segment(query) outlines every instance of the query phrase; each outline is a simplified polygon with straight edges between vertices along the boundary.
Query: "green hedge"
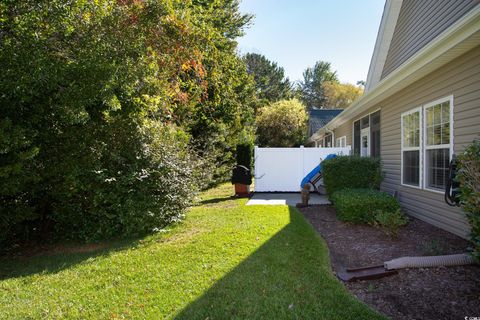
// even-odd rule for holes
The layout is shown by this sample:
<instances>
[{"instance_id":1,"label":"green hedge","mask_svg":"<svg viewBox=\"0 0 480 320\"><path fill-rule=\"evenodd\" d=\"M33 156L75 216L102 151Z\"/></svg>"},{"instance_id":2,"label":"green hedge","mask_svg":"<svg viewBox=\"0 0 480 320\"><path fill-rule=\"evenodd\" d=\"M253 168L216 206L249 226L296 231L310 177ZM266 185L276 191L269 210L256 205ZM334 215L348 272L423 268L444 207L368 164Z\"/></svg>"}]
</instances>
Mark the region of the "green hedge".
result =
<instances>
[{"instance_id":1,"label":"green hedge","mask_svg":"<svg viewBox=\"0 0 480 320\"><path fill-rule=\"evenodd\" d=\"M348 156L340 156L323 162L322 163L322 169L324 176L324 183L328 194L331 195L335 192L343 189L366 188L379 189L382 178L380 166L380 160L368 157Z\"/></svg>"},{"instance_id":2,"label":"green hedge","mask_svg":"<svg viewBox=\"0 0 480 320\"><path fill-rule=\"evenodd\" d=\"M371 189L346 189L337 191L330 196L336 210L337 216L339 220L355 223L373 223L376 215L380 212L394 212L400 209L400 205L396 199L386 193Z\"/></svg>"},{"instance_id":3,"label":"green hedge","mask_svg":"<svg viewBox=\"0 0 480 320\"><path fill-rule=\"evenodd\" d=\"M480 261L480 193L478 187L480 184L480 140L475 140L472 144L467 147L463 154L459 156L459 168L460 196L462 208L466 213L471 229L471 239L473 243L474 249L473 255Z\"/></svg>"},{"instance_id":4,"label":"green hedge","mask_svg":"<svg viewBox=\"0 0 480 320\"><path fill-rule=\"evenodd\" d=\"M254 147L252 143L244 143L240 144L237 144L236 151L236 162L238 165L242 165L246 167L250 170L252 170L253 149Z\"/></svg>"}]
</instances>

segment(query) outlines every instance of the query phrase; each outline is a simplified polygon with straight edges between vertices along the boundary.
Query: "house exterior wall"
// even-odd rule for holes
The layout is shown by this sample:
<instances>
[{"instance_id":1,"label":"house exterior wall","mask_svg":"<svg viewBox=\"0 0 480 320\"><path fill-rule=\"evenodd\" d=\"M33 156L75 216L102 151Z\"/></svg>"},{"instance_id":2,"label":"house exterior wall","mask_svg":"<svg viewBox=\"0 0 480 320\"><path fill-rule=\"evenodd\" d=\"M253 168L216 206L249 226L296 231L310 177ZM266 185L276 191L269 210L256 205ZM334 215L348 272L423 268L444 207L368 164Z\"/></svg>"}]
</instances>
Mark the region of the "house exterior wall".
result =
<instances>
[{"instance_id":1,"label":"house exterior wall","mask_svg":"<svg viewBox=\"0 0 480 320\"><path fill-rule=\"evenodd\" d=\"M351 123L349 120L348 122L342 125L336 129L334 130L335 138L335 139L339 138L343 136L346 136L346 145L348 146L352 146L352 130Z\"/></svg>"},{"instance_id":2,"label":"house exterior wall","mask_svg":"<svg viewBox=\"0 0 480 320\"><path fill-rule=\"evenodd\" d=\"M346 144L352 146L352 151L353 149L353 122L365 116L378 110L381 108L377 105L363 112L359 115L349 121L346 122L334 130L335 138L340 138L338 137L346 136ZM380 112L380 117L382 118L382 116ZM381 120L382 123L382 119Z\"/></svg>"},{"instance_id":3,"label":"house exterior wall","mask_svg":"<svg viewBox=\"0 0 480 320\"><path fill-rule=\"evenodd\" d=\"M465 146L472 142L474 138L480 137L480 46L470 51L404 89L389 97L377 105L362 113L362 116L381 108L381 147L382 169L385 175L382 185L382 190L390 192L397 191L402 207L411 215L434 225L463 237L467 237L469 232L469 226L461 209L448 206L444 201L442 194L401 185L401 114L414 108L447 96L453 95L453 113L454 153L458 154L464 150ZM352 138L352 122L361 117L361 115L343 124L334 131L336 137L347 135L347 144L351 144Z\"/></svg>"},{"instance_id":4,"label":"house exterior wall","mask_svg":"<svg viewBox=\"0 0 480 320\"><path fill-rule=\"evenodd\" d=\"M476 6L480 3L475 0L403 0L402 5L382 73L381 79L384 78L436 37Z\"/></svg>"}]
</instances>

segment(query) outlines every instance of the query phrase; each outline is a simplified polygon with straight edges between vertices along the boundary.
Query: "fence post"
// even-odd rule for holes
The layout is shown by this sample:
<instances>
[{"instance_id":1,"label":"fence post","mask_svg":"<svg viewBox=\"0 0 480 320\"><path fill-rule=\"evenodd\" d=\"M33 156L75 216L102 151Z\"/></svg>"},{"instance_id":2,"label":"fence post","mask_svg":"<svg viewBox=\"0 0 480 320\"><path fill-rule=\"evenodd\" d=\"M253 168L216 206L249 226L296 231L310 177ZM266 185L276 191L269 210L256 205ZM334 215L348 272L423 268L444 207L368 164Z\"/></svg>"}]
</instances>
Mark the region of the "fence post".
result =
<instances>
[{"instance_id":1,"label":"fence post","mask_svg":"<svg viewBox=\"0 0 480 320\"><path fill-rule=\"evenodd\" d=\"M253 173L252 173L255 178L255 172L258 156L258 148L259 148L256 144L254 147L254 160Z\"/></svg>"},{"instance_id":2,"label":"fence post","mask_svg":"<svg viewBox=\"0 0 480 320\"><path fill-rule=\"evenodd\" d=\"M300 184L301 178L302 180L305 175L305 152L304 147L303 145L300 146L300 150L302 154L302 170L301 172L299 184Z\"/></svg>"}]
</instances>

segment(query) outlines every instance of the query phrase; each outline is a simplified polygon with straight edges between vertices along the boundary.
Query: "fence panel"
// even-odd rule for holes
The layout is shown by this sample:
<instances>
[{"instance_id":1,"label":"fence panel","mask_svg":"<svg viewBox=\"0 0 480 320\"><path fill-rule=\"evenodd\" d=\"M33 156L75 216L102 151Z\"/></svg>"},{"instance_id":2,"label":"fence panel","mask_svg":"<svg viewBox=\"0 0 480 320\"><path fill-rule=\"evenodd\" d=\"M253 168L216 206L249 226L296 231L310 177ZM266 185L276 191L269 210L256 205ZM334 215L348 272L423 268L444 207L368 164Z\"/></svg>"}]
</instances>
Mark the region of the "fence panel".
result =
<instances>
[{"instance_id":1,"label":"fence panel","mask_svg":"<svg viewBox=\"0 0 480 320\"><path fill-rule=\"evenodd\" d=\"M324 159L327 155L332 154L346 155L350 154L350 147L342 148L306 148L302 147L296 148L263 148L255 147L255 192L296 192L300 191L300 183L303 178Z\"/></svg>"}]
</instances>

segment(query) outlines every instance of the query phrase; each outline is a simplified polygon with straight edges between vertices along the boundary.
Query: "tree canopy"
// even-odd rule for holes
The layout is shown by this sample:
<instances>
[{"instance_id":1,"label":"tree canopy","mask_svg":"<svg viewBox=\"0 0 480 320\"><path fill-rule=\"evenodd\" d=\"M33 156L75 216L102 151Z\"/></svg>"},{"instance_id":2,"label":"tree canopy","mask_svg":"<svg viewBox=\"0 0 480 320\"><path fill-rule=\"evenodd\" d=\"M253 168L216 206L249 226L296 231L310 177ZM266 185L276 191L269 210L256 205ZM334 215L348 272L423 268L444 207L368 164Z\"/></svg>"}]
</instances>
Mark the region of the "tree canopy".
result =
<instances>
[{"instance_id":1,"label":"tree canopy","mask_svg":"<svg viewBox=\"0 0 480 320\"><path fill-rule=\"evenodd\" d=\"M302 102L309 108L321 108L328 107L326 104L326 98L324 90L324 83L328 81L331 82L338 82L336 71L331 71L331 63L323 61L319 61L315 63L314 68L310 67L305 70L303 74L303 80L299 84L298 88Z\"/></svg>"},{"instance_id":2,"label":"tree canopy","mask_svg":"<svg viewBox=\"0 0 480 320\"><path fill-rule=\"evenodd\" d=\"M243 58L246 64L248 73L252 75L255 81L256 94L263 104L274 102L284 99L292 98L292 85L289 79L285 76L283 68L278 66L276 63L269 60L263 55L255 53L247 53Z\"/></svg>"},{"instance_id":3,"label":"tree canopy","mask_svg":"<svg viewBox=\"0 0 480 320\"><path fill-rule=\"evenodd\" d=\"M236 54L236 37L242 34L252 17L239 13L237 0L169 0L147 1L123 0L72 1L52 0L26 0L22 1L5 1L0 4L0 103L2 110L0 117L0 241L7 239L31 238L53 232L55 236L89 240L115 236L129 236L153 231L182 217L198 186L225 179L233 160L233 151L240 136L253 134L254 106L256 102L254 83L241 59Z\"/></svg>"},{"instance_id":4,"label":"tree canopy","mask_svg":"<svg viewBox=\"0 0 480 320\"><path fill-rule=\"evenodd\" d=\"M304 105L297 99L282 100L265 107L261 108L257 117L257 142L259 146L266 147L294 147L302 144L306 136L307 126L307 113Z\"/></svg>"},{"instance_id":5,"label":"tree canopy","mask_svg":"<svg viewBox=\"0 0 480 320\"><path fill-rule=\"evenodd\" d=\"M349 83L342 83L330 81L326 81L323 85L326 106L333 108L339 108L341 109L346 108L363 94L363 88Z\"/></svg>"}]
</instances>

